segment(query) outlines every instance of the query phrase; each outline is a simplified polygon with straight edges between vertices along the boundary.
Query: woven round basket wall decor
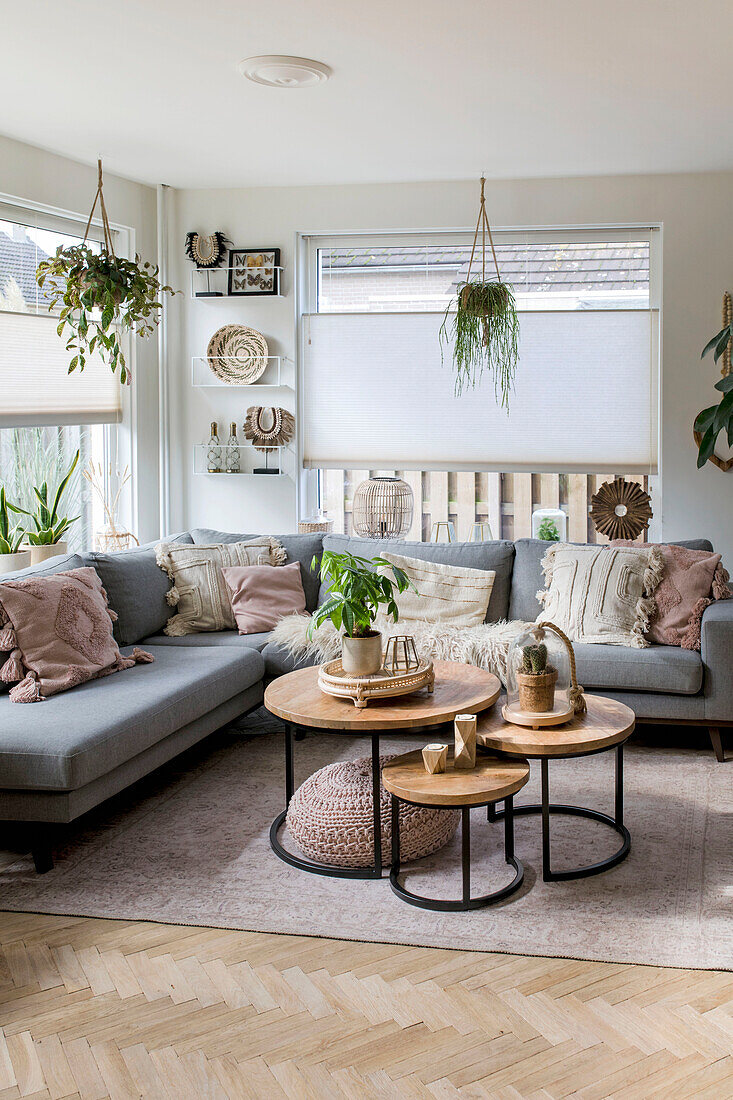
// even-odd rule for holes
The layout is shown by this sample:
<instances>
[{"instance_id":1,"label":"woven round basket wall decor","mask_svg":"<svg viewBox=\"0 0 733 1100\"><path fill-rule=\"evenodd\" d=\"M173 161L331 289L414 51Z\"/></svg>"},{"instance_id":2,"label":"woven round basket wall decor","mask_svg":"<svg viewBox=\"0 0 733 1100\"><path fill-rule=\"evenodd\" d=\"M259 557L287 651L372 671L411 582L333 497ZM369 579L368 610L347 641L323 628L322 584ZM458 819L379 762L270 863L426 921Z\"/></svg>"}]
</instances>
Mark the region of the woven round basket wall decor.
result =
<instances>
[{"instance_id":1,"label":"woven round basket wall decor","mask_svg":"<svg viewBox=\"0 0 733 1100\"><path fill-rule=\"evenodd\" d=\"M371 757L330 764L313 774L298 788L290 802L287 817L287 828L294 841L308 858L337 866L369 867L373 862L373 818ZM400 803L400 848L403 861L408 862L439 850L455 835L461 812ZM389 793L380 786L383 865L389 865L391 858L391 818ZM394 755L380 756L380 770Z\"/></svg>"},{"instance_id":2,"label":"woven round basket wall decor","mask_svg":"<svg viewBox=\"0 0 733 1100\"><path fill-rule=\"evenodd\" d=\"M217 330L211 337L207 350L208 365L213 373L224 382L233 385L246 385L254 383L264 372L267 367L269 349L265 337L257 331L246 326L235 324L228 324Z\"/></svg>"}]
</instances>

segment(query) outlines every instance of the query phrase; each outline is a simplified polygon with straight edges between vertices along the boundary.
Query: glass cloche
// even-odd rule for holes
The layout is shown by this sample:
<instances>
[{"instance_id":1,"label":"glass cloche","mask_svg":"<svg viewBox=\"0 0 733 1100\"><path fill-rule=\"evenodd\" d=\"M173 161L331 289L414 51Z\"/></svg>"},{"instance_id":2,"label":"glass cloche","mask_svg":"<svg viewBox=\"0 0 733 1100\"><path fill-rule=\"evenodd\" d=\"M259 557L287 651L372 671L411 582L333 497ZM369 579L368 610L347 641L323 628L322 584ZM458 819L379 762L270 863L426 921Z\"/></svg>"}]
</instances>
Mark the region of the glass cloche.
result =
<instances>
[{"instance_id":1,"label":"glass cloche","mask_svg":"<svg viewBox=\"0 0 733 1100\"><path fill-rule=\"evenodd\" d=\"M570 690L572 685L569 646L550 626L533 625L516 636L510 647L507 658L507 702L503 713L507 721L536 728L571 720L576 708L574 703L577 693Z\"/></svg>"}]
</instances>

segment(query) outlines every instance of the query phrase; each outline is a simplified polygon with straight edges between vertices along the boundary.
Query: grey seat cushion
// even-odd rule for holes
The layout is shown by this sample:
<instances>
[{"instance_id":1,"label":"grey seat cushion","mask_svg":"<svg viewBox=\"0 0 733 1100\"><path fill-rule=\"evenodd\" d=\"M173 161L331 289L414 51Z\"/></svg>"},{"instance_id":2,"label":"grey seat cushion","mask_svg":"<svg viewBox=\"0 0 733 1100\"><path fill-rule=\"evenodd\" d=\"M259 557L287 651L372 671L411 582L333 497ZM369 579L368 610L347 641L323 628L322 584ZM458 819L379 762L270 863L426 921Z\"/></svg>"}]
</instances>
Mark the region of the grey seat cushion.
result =
<instances>
[{"instance_id":1,"label":"grey seat cushion","mask_svg":"<svg viewBox=\"0 0 733 1100\"><path fill-rule=\"evenodd\" d=\"M75 790L108 772L262 680L265 661L255 649L189 648L150 647L156 662L142 665L84 684L36 704L14 704L5 696L0 698L0 773L3 787L21 789Z\"/></svg>"},{"instance_id":2,"label":"grey seat cushion","mask_svg":"<svg viewBox=\"0 0 733 1100\"><path fill-rule=\"evenodd\" d=\"M252 648L260 651L267 644L271 636L269 632L246 635L240 635L235 631L224 631L185 635L180 637L169 637L163 634L157 634L145 639L140 643L143 647L158 646L192 647L197 648L210 647Z\"/></svg>"},{"instance_id":3,"label":"grey seat cushion","mask_svg":"<svg viewBox=\"0 0 733 1100\"><path fill-rule=\"evenodd\" d=\"M622 690L687 695L693 695L701 691L703 680L703 664L699 653L675 647L653 645L645 649L574 642L578 681L587 690Z\"/></svg>"},{"instance_id":4,"label":"grey seat cushion","mask_svg":"<svg viewBox=\"0 0 733 1100\"><path fill-rule=\"evenodd\" d=\"M516 541L514 567L511 584L511 592L508 617L513 620L534 621L543 609L536 597L536 593L545 587L541 564L542 559L551 542L533 539L521 539ZM706 539L679 541L669 540L670 543L691 549L712 551L712 544Z\"/></svg>"},{"instance_id":5,"label":"grey seat cushion","mask_svg":"<svg viewBox=\"0 0 733 1100\"><path fill-rule=\"evenodd\" d=\"M173 611L166 601L166 595L172 584L166 572L156 564L156 542L126 550L109 553L91 552L85 555L85 564L95 567L105 588L110 606L119 616L114 626L114 636L120 646L133 645L145 637L162 632ZM161 542L192 543L192 537L187 533L167 537Z\"/></svg>"},{"instance_id":6,"label":"grey seat cushion","mask_svg":"<svg viewBox=\"0 0 733 1100\"><path fill-rule=\"evenodd\" d=\"M434 543L408 542L397 540L373 540L333 534L323 536L323 549L341 553L346 552L368 559L374 558L383 552L387 552L450 565L495 571L496 575L485 621L494 622L508 617L509 593L514 556L514 544L510 541L496 540L479 543ZM327 586L323 584L319 597L319 604L325 600Z\"/></svg>"},{"instance_id":7,"label":"grey seat cushion","mask_svg":"<svg viewBox=\"0 0 733 1100\"><path fill-rule=\"evenodd\" d=\"M268 681L300 668L308 667L318 663L316 657L308 657L297 660L283 647L275 643L270 642L261 650L265 665L265 679Z\"/></svg>"},{"instance_id":8,"label":"grey seat cushion","mask_svg":"<svg viewBox=\"0 0 733 1100\"><path fill-rule=\"evenodd\" d=\"M287 551L287 563L298 561L301 567L301 575L306 601L306 609L311 612L317 607L320 582L317 572L311 570L311 562L314 556L320 557L322 549L322 534L298 534L274 535ZM193 542L198 544L238 542L260 537L260 534L223 532L211 529L192 529L191 534Z\"/></svg>"}]
</instances>

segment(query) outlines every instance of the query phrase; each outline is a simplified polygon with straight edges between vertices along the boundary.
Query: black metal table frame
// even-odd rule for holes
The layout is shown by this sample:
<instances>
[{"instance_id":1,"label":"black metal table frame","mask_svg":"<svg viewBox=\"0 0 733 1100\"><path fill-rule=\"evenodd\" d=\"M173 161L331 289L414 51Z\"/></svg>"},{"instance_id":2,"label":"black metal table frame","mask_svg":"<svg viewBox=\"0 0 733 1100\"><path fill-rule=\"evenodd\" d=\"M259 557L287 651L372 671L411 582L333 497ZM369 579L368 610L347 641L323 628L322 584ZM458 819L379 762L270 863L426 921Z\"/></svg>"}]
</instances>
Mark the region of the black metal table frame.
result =
<instances>
[{"instance_id":1,"label":"black metal table frame","mask_svg":"<svg viewBox=\"0 0 733 1100\"><path fill-rule=\"evenodd\" d=\"M286 807L274 820L270 828L270 844L276 855L285 862L303 871L330 877L357 879L375 879L383 877L381 823L381 804L380 736L393 731L321 730L310 727L300 727L293 723L284 720L285 732L285 773ZM317 862L298 856L284 847L279 840L278 834L287 817L288 808L294 792L293 743L298 728L310 732L341 733L352 736L364 736L370 732L371 738L373 814L374 830L374 859L371 867L346 867Z\"/></svg>"},{"instance_id":2,"label":"black metal table frame","mask_svg":"<svg viewBox=\"0 0 733 1100\"><path fill-rule=\"evenodd\" d=\"M500 755L525 758L531 761L539 758L541 765L541 804L513 806L513 816L542 815L542 877L545 882L564 881L588 877L604 872L617 865L628 856L631 846L631 835L623 820L624 808L623 785L623 741L614 746L608 746L584 752L540 757L504 752ZM615 749L615 760L614 816L581 806L549 803L549 760L563 760L595 755ZM553 814L586 818L607 825L622 838L623 844L614 854L600 861L570 870L554 871L551 866L551 846L550 819ZM487 807L487 817L490 822L500 820L506 812L497 810L496 805ZM488 749L492 753L498 750Z\"/></svg>"},{"instance_id":3,"label":"black metal table frame","mask_svg":"<svg viewBox=\"0 0 733 1100\"><path fill-rule=\"evenodd\" d=\"M487 894L471 898L470 815L471 809L486 806L490 810L494 802L484 802L469 806L461 806L462 888L462 899L438 899L414 893L400 883L400 843L399 810L400 803L427 808L448 811L457 807L428 805L391 794L392 846L392 864L390 870L390 885L393 892L403 900L415 906L436 911L455 912L474 910L500 901L514 893L522 884L524 877L524 865L516 858L514 850L514 829L513 796L504 799L505 810L501 812L504 822L504 852L506 862L515 869L515 877L507 886Z\"/></svg>"}]
</instances>

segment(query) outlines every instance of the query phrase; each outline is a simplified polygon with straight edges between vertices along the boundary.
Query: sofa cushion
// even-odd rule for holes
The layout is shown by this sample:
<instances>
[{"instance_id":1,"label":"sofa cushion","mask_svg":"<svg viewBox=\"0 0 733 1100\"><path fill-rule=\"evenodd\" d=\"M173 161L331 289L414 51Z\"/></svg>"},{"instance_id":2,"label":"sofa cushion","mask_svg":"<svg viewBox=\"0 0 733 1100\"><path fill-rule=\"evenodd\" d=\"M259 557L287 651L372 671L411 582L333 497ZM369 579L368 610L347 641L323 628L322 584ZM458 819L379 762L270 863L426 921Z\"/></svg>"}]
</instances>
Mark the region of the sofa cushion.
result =
<instances>
[{"instance_id":1,"label":"sofa cushion","mask_svg":"<svg viewBox=\"0 0 733 1100\"><path fill-rule=\"evenodd\" d=\"M0 574L0 583L4 583L12 580L23 579L34 576L44 576L79 568L89 563L85 561L83 557L77 554L65 554L52 557L19 571Z\"/></svg>"},{"instance_id":2,"label":"sofa cushion","mask_svg":"<svg viewBox=\"0 0 733 1100\"><path fill-rule=\"evenodd\" d=\"M370 560L384 552L452 565L485 570L492 570L496 573L485 622L494 622L508 617L509 593L514 555L514 545L511 541L497 540L475 543L436 543L406 542L398 540L373 540L336 534L323 535L323 549L342 553L347 552ZM319 594L319 604L324 601L328 586L324 583Z\"/></svg>"},{"instance_id":3,"label":"sofa cushion","mask_svg":"<svg viewBox=\"0 0 733 1100\"><path fill-rule=\"evenodd\" d=\"M587 691L622 690L688 695L694 695L702 689L703 667L699 653L674 647L653 645L645 649L639 649L578 642L574 644L578 681Z\"/></svg>"},{"instance_id":4,"label":"sofa cushion","mask_svg":"<svg viewBox=\"0 0 733 1100\"><path fill-rule=\"evenodd\" d=\"M240 635L235 631L227 631L211 632L172 637L162 634L157 634L143 640L142 645L146 648L152 646L209 647L253 648L259 651L267 644L271 636L269 632L246 635Z\"/></svg>"},{"instance_id":5,"label":"sofa cushion","mask_svg":"<svg viewBox=\"0 0 733 1100\"><path fill-rule=\"evenodd\" d=\"M317 656L302 658L294 657L287 648L272 642L268 642L261 651L265 664L265 680L271 680L300 668L311 666L319 663Z\"/></svg>"},{"instance_id":6,"label":"sofa cushion","mask_svg":"<svg viewBox=\"0 0 733 1100\"><path fill-rule=\"evenodd\" d=\"M544 540L530 539L519 539L514 544L515 552L514 567L511 579L511 593L508 609L509 620L535 621L543 609L536 597L536 593L545 587L541 563L545 553L552 544ZM712 545L707 539L678 541L669 540L673 544L691 549L712 551Z\"/></svg>"},{"instance_id":7,"label":"sofa cushion","mask_svg":"<svg viewBox=\"0 0 733 1100\"><path fill-rule=\"evenodd\" d=\"M180 649L160 646L152 649L154 664L137 666L117 676L88 682L33 707L14 706L7 697L0 697L0 769L4 788L62 790L75 790L115 768L260 681L265 667L259 652L246 646L238 650L208 649Z\"/></svg>"},{"instance_id":8,"label":"sofa cushion","mask_svg":"<svg viewBox=\"0 0 733 1100\"><path fill-rule=\"evenodd\" d=\"M146 636L162 631L171 613L165 597L172 583L156 562L156 542L139 547L109 553L93 552L85 554L85 564L94 566L105 588L110 606L119 616L114 628L114 636L120 646L133 645ZM182 544L191 544L193 540L188 533L171 536L167 541Z\"/></svg>"},{"instance_id":9,"label":"sofa cushion","mask_svg":"<svg viewBox=\"0 0 733 1100\"><path fill-rule=\"evenodd\" d=\"M319 533L310 534L293 534L279 535L275 536L287 552L287 563L299 561L301 565L301 577L306 599L306 610L312 612L318 604L318 596L320 584L318 573L311 569L311 562L314 556L321 557L323 535ZM207 529L195 529L190 533L194 542L204 544L246 541L259 536L254 534L229 533Z\"/></svg>"}]
</instances>

